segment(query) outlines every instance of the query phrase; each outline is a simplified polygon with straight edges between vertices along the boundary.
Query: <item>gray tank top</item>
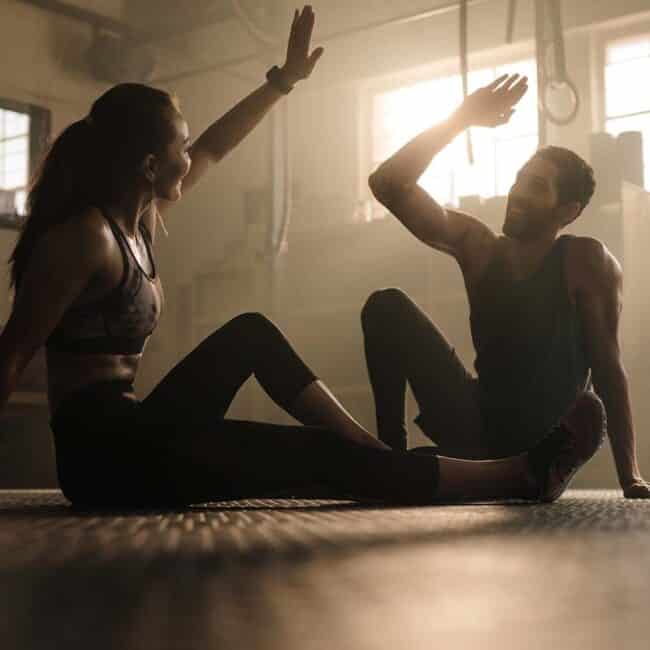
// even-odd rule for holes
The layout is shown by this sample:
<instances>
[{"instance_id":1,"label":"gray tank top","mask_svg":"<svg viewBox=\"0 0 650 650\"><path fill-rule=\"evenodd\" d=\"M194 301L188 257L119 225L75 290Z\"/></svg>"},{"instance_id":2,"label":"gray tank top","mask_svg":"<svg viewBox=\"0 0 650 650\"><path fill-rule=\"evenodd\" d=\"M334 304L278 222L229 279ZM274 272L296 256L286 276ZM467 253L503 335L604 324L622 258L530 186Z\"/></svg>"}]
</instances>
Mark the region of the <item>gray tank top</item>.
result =
<instances>
[{"instance_id":1,"label":"gray tank top","mask_svg":"<svg viewBox=\"0 0 650 650\"><path fill-rule=\"evenodd\" d=\"M476 352L475 368L478 375L480 402L487 437L490 443L505 456L527 450L541 439L575 399L576 393L589 383L589 369L582 327L575 307L570 300L565 273L565 253L569 235L558 238L535 272L522 281L514 281L509 276L502 256L497 254L470 295L470 319L472 336Z\"/></svg>"}]
</instances>

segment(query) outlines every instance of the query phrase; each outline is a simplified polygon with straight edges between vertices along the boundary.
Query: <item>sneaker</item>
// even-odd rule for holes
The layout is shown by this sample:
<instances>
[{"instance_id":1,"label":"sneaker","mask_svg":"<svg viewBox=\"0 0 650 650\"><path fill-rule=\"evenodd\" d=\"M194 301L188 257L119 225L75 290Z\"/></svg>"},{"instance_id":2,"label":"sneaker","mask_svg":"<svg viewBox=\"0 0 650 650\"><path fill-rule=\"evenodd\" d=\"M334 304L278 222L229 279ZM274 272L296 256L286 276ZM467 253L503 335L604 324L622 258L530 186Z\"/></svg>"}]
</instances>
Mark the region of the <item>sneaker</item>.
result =
<instances>
[{"instance_id":1,"label":"sneaker","mask_svg":"<svg viewBox=\"0 0 650 650\"><path fill-rule=\"evenodd\" d=\"M537 499L546 502L552 502L559 498L569 484L578 469L590 459L604 442L606 431L606 413L601 400L593 392L582 392L577 398L566 415L555 425L547 436L528 452L528 460L539 489Z\"/></svg>"}]
</instances>

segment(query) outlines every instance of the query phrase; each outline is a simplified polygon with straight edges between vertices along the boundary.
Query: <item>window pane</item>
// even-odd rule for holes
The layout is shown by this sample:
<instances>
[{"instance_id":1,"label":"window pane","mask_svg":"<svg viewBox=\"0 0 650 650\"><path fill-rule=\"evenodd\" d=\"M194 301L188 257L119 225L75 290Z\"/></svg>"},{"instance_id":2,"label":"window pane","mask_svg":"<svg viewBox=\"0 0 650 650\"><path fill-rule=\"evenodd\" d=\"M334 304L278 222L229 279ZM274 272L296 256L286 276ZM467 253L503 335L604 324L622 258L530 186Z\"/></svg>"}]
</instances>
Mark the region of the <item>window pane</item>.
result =
<instances>
[{"instance_id":1,"label":"window pane","mask_svg":"<svg viewBox=\"0 0 650 650\"><path fill-rule=\"evenodd\" d=\"M7 138L23 135L28 135L29 131L29 117L27 114L15 112L14 111L2 110L4 126L2 137Z\"/></svg>"},{"instance_id":2,"label":"window pane","mask_svg":"<svg viewBox=\"0 0 650 650\"><path fill-rule=\"evenodd\" d=\"M456 205L460 197L478 194L485 199L495 195L495 171L492 151L489 152L489 158L483 155L479 149L474 149L475 162L473 165L467 164L454 170L455 185L454 200Z\"/></svg>"},{"instance_id":3,"label":"window pane","mask_svg":"<svg viewBox=\"0 0 650 650\"><path fill-rule=\"evenodd\" d=\"M616 136L625 131L641 131L643 139L644 177L645 181L644 185L647 190L650 190L650 112L648 114L610 120L606 121L606 131Z\"/></svg>"},{"instance_id":4,"label":"window pane","mask_svg":"<svg viewBox=\"0 0 650 650\"><path fill-rule=\"evenodd\" d=\"M646 82L650 77L650 58L646 58L607 66L605 72L606 96L606 117L608 118L650 110L650 84Z\"/></svg>"},{"instance_id":5,"label":"window pane","mask_svg":"<svg viewBox=\"0 0 650 650\"><path fill-rule=\"evenodd\" d=\"M0 109L0 188L10 190L23 188L28 184L29 166L29 115L8 110ZM17 206L24 210L24 190L17 198Z\"/></svg>"},{"instance_id":6,"label":"window pane","mask_svg":"<svg viewBox=\"0 0 650 650\"><path fill-rule=\"evenodd\" d=\"M494 71L489 68L476 71L470 71L468 75L468 93L470 93L485 85L489 84L495 78ZM462 76L459 75L461 86L461 94L462 92Z\"/></svg>"},{"instance_id":7,"label":"window pane","mask_svg":"<svg viewBox=\"0 0 650 650\"><path fill-rule=\"evenodd\" d=\"M418 184L439 203L443 205L448 204L452 202L452 182L450 172L436 175L432 171L431 166L421 177Z\"/></svg>"},{"instance_id":8,"label":"window pane","mask_svg":"<svg viewBox=\"0 0 650 650\"><path fill-rule=\"evenodd\" d=\"M0 187L8 189L24 186L28 183L29 168L28 139L25 137L21 137L3 141L0 145Z\"/></svg>"},{"instance_id":9,"label":"window pane","mask_svg":"<svg viewBox=\"0 0 650 650\"><path fill-rule=\"evenodd\" d=\"M11 189L27 185L26 160L24 157L16 156L10 156L6 158L5 167L4 187L7 189Z\"/></svg>"},{"instance_id":10,"label":"window pane","mask_svg":"<svg viewBox=\"0 0 650 650\"><path fill-rule=\"evenodd\" d=\"M458 137L454 143L454 150L457 156L454 164L455 180L455 188L454 199L456 203L459 197L477 194L485 198L493 196L495 192L495 168L494 145L494 131L489 129L472 129L471 132L474 157L474 165L470 164L467 153L467 142L465 133Z\"/></svg>"},{"instance_id":11,"label":"window pane","mask_svg":"<svg viewBox=\"0 0 650 650\"><path fill-rule=\"evenodd\" d=\"M507 195L515 179L517 173L523 165L536 151L538 144L538 140L537 136L529 136L510 140L498 142L496 146L496 154L498 162L497 169L497 195Z\"/></svg>"},{"instance_id":12,"label":"window pane","mask_svg":"<svg viewBox=\"0 0 650 650\"><path fill-rule=\"evenodd\" d=\"M517 73L528 78L528 84L529 90L516 107L516 111L507 126L501 127L495 131L496 136L501 137L502 132L507 131L508 137L536 134L538 129L537 117L537 76L536 65L533 60L525 60L502 66L496 68L494 78L504 74L510 74Z\"/></svg>"},{"instance_id":13,"label":"window pane","mask_svg":"<svg viewBox=\"0 0 650 650\"><path fill-rule=\"evenodd\" d=\"M410 139L432 125L445 119L459 103L461 96L460 78L449 77L437 80L422 82L375 96L373 104L373 158L382 160L391 155Z\"/></svg>"},{"instance_id":14,"label":"window pane","mask_svg":"<svg viewBox=\"0 0 650 650\"><path fill-rule=\"evenodd\" d=\"M523 60L520 60L498 66L494 69L494 78L498 77L504 74L512 74L517 73L523 76L527 76L529 80L536 79L537 69L536 63L534 59L527 59Z\"/></svg>"},{"instance_id":15,"label":"window pane","mask_svg":"<svg viewBox=\"0 0 650 650\"><path fill-rule=\"evenodd\" d=\"M9 140L5 140L5 155L16 155L14 154L26 155L28 150L28 137L20 137L18 138L14 138Z\"/></svg>"},{"instance_id":16,"label":"window pane","mask_svg":"<svg viewBox=\"0 0 650 650\"><path fill-rule=\"evenodd\" d=\"M607 48L606 61L607 64L614 63L618 63L646 57L650 57L650 37L628 39L611 43Z\"/></svg>"},{"instance_id":17,"label":"window pane","mask_svg":"<svg viewBox=\"0 0 650 650\"><path fill-rule=\"evenodd\" d=\"M26 190L21 190L16 192L15 199L15 205L17 214L24 215L26 211L26 202L27 194Z\"/></svg>"}]
</instances>

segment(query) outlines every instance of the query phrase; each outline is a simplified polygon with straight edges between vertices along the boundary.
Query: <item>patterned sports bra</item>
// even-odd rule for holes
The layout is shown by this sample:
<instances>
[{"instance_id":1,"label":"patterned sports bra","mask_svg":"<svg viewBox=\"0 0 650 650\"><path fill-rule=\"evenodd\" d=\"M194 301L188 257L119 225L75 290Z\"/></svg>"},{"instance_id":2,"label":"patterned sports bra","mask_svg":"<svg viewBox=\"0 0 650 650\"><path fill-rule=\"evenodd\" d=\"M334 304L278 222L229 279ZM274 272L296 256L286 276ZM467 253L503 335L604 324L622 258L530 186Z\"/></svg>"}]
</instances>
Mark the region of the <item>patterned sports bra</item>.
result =
<instances>
[{"instance_id":1,"label":"patterned sports bra","mask_svg":"<svg viewBox=\"0 0 650 650\"><path fill-rule=\"evenodd\" d=\"M147 338L154 330L159 320L162 306L162 292L151 249L151 235L144 224L140 222L140 231L144 241L152 271L151 276L142 268L121 229L111 217L102 212L108 222L121 250L124 269L120 283L104 297L95 302L69 308L51 334L46 343L46 349L74 354L105 354L128 355L141 353Z\"/></svg>"}]
</instances>

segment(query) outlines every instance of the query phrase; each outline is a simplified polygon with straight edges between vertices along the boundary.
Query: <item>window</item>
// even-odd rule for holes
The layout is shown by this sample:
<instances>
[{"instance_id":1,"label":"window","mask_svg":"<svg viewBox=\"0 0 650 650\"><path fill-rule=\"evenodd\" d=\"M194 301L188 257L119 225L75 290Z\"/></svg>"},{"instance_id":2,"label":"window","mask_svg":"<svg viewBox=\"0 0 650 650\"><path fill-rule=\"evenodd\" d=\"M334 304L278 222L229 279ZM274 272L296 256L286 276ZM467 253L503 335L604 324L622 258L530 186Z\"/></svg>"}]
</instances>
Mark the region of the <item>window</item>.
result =
<instances>
[{"instance_id":1,"label":"window","mask_svg":"<svg viewBox=\"0 0 650 650\"><path fill-rule=\"evenodd\" d=\"M529 59L504 65L490 67L470 72L468 80L470 92L490 82L501 74L516 72L529 77L529 90L518 106L515 114L507 125L495 129L477 128L471 129L475 163L471 166L468 161L465 136L461 135L437 156L421 178L419 184L439 202L457 206L460 196L479 195L484 198L507 194L518 169L536 150L538 145L537 118L536 68L534 60ZM374 94L371 101L372 127L370 146L370 164L372 169L392 154L410 139L432 125L445 119L462 102L462 81L460 74L418 82L411 85Z\"/></svg>"},{"instance_id":2,"label":"window","mask_svg":"<svg viewBox=\"0 0 650 650\"><path fill-rule=\"evenodd\" d=\"M33 170L34 164L38 162L49 138L51 117L48 109L8 99L0 99L0 228L19 228L21 221L20 217L24 215L28 181Z\"/></svg>"},{"instance_id":3,"label":"window","mask_svg":"<svg viewBox=\"0 0 650 650\"><path fill-rule=\"evenodd\" d=\"M30 137L30 115L26 112L21 112L4 108L0 105L0 213L9 214L13 213L24 214L26 194L26 187L29 179L30 151L29 143Z\"/></svg>"},{"instance_id":4,"label":"window","mask_svg":"<svg viewBox=\"0 0 650 650\"><path fill-rule=\"evenodd\" d=\"M645 188L650 190L650 83L650 33L642 36L613 41L606 46L605 65L605 130L615 136L625 131L640 131L643 137L644 181Z\"/></svg>"}]
</instances>

